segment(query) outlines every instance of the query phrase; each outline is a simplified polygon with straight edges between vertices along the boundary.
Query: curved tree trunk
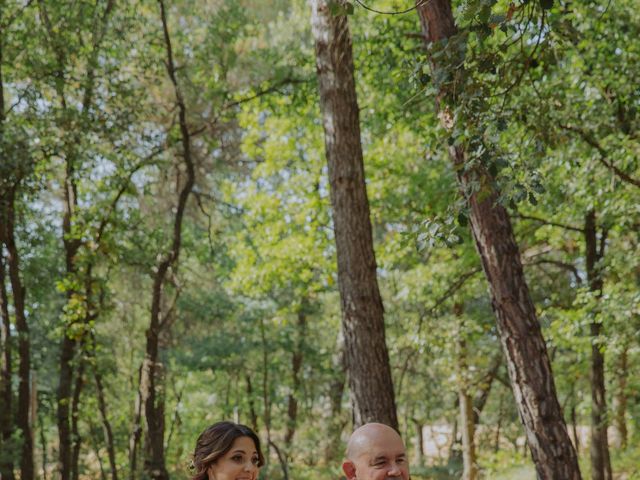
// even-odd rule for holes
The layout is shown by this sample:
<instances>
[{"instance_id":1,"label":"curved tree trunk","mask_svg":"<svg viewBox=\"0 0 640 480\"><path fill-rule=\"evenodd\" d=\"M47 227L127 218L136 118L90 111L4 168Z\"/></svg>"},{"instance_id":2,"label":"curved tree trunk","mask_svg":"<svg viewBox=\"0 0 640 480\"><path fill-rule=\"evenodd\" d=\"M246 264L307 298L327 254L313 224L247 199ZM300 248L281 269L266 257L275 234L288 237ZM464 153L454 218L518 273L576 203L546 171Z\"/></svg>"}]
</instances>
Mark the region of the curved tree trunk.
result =
<instances>
[{"instance_id":1,"label":"curved tree trunk","mask_svg":"<svg viewBox=\"0 0 640 480\"><path fill-rule=\"evenodd\" d=\"M359 110L356 95L351 40L347 17L342 11L332 15L328 0L311 0L312 26L315 43L317 70L325 136L325 145L329 176L330 192L337 253L338 275L349 385L352 397L355 427L371 421L381 422L398 429L393 385L385 336L384 313L376 275L376 267L360 137ZM345 1L331 3L345 9Z\"/></svg>"},{"instance_id":2,"label":"curved tree trunk","mask_svg":"<svg viewBox=\"0 0 640 480\"><path fill-rule=\"evenodd\" d=\"M499 202L499 194L489 173L481 166L467 170L463 168L465 161L464 146L452 146L449 151L451 160L458 174L458 182L467 199L472 233L491 292L492 304L516 402L539 478L545 480L577 480L581 478L576 453L570 440L558 400L546 346L524 275L519 252L508 213ZM455 35L457 31L449 0L432 0L416 3L426 43L438 42ZM447 130L451 129L455 120L446 104L455 102L454 94L443 87L438 94L441 121ZM432 69L437 71L447 65L439 65L431 58ZM471 187L479 182L481 193Z\"/></svg>"},{"instance_id":3,"label":"curved tree trunk","mask_svg":"<svg viewBox=\"0 0 640 480\"><path fill-rule=\"evenodd\" d=\"M162 255L155 271L152 291L150 323L146 333L146 350L141 373L140 388L140 395L143 405L142 410L145 428L145 453L144 472L150 478L156 480L167 480L169 475L165 465L164 433L165 427L164 367L160 357L160 336L167 327L166 322L167 318L162 318L161 306L164 298L164 288L167 275L175 268L179 258L182 239L182 224L189 196L195 183L195 168L192 155L190 134L187 123L187 111L183 96L177 80L176 67L174 60L165 7L163 0L158 0L166 55L165 66L174 91L177 107L183 161L186 173L186 178L179 191L178 201L173 220L173 235L170 249Z\"/></svg>"}]
</instances>

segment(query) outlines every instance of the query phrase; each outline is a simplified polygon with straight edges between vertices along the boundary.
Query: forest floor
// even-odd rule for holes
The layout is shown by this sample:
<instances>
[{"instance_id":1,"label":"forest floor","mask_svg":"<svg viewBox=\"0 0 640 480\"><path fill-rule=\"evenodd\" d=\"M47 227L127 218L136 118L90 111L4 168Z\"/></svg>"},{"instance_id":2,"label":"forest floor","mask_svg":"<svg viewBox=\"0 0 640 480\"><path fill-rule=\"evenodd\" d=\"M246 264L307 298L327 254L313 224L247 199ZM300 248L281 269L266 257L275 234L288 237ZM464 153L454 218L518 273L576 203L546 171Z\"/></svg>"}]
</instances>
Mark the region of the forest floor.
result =
<instances>
[{"instance_id":1,"label":"forest floor","mask_svg":"<svg viewBox=\"0 0 640 480\"><path fill-rule=\"evenodd\" d=\"M535 468L527 466L523 466L519 467L512 468L501 473L495 477L495 480L536 480Z\"/></svg>"}]
</instances>

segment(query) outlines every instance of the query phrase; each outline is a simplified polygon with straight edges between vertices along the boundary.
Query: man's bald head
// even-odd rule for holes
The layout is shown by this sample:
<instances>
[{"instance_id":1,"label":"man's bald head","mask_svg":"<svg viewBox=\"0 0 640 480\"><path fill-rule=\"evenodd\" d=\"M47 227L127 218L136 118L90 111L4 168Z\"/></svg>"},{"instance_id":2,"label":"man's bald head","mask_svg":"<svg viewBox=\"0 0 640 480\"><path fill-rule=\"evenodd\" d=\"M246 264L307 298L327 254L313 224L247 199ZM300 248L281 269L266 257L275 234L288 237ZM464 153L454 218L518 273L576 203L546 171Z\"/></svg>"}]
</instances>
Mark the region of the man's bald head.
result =
<instances>
[{"instance_id":1,"label":"man's bald head","mask_svg":"<svg viewBox=\"0 0 640 480\"><path fill-rule=\"evenodd\" d=\"M346 452L346 459L343 465L343 469L349 480L371 480L395 478L402 480L408 480L409 474L408 461L406 455L406 450L400 435L392 428L386 425L378 423L368 423L355 430L348 441Z\"/></svg>"},{"instance_id":2,"label":"man's bald head","mask_svg":"<svg viewBox=\"0 0 640 480\"><path fill-rule=\"evenodd\" d=\"M387 443L389 439L402 442L400 436L394 429L384 424L378 423L369 423L360 427L353 432L348 442L346 450L346 458L353 461L363 453L369 451L374 443Z\"/></svg>"}]
</instances>

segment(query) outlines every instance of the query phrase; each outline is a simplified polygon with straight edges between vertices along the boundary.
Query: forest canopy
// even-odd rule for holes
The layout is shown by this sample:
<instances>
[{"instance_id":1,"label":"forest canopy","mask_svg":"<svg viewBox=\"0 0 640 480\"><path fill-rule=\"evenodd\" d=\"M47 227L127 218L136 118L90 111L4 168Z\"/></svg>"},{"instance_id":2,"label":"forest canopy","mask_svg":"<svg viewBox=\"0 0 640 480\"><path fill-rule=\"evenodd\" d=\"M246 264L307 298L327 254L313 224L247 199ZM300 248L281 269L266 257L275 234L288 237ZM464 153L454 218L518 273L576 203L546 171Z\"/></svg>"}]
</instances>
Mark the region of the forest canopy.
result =
<instances>
[{"instance_id":1,"label":"forest canopy","mask_svg":"<svg viewBox=\"0 0 640 480\"><path fill-rule=\"evenodd\" d=\"M636 1L496 0L0 0L0 479L188 479L196 437L207 426L222 419L247 424L259 434L266 457L260 480L342 479L345 442L355 427L377 421L397 428L405 442L414 479L640 479L640 13Z\"/></svg>"}]
</instances>

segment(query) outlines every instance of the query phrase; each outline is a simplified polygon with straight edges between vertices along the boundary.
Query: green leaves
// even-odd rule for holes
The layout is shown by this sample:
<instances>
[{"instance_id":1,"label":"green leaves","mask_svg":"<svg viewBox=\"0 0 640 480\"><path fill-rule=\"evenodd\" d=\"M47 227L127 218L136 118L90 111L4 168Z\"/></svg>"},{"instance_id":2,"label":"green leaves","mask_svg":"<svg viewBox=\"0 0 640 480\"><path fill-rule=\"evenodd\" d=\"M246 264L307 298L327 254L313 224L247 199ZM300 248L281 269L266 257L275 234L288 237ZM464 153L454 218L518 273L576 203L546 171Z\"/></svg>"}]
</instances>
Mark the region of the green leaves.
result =
<instances>
[{"instance_id":1,"label":"green leaves","mask_svg":"<svg viewBox=\"0 0 640 480\"><path fill-rule=\"evenodd\" d=\"M343 0L329 0L327 4L331 15L335 16L354 15L354 5L350 2Z\"/></svg>"},{"instance_id":2,"label":"green leaves","mask_svg":"<svg viewBox=\"0 0 640 480\"><path fill-rule=\"evenodd\" d=\"M545 10L549 10L553 7L554 3L554 0L540 0L540 4L543 9Z\"/></svg>"}]
</instances>

